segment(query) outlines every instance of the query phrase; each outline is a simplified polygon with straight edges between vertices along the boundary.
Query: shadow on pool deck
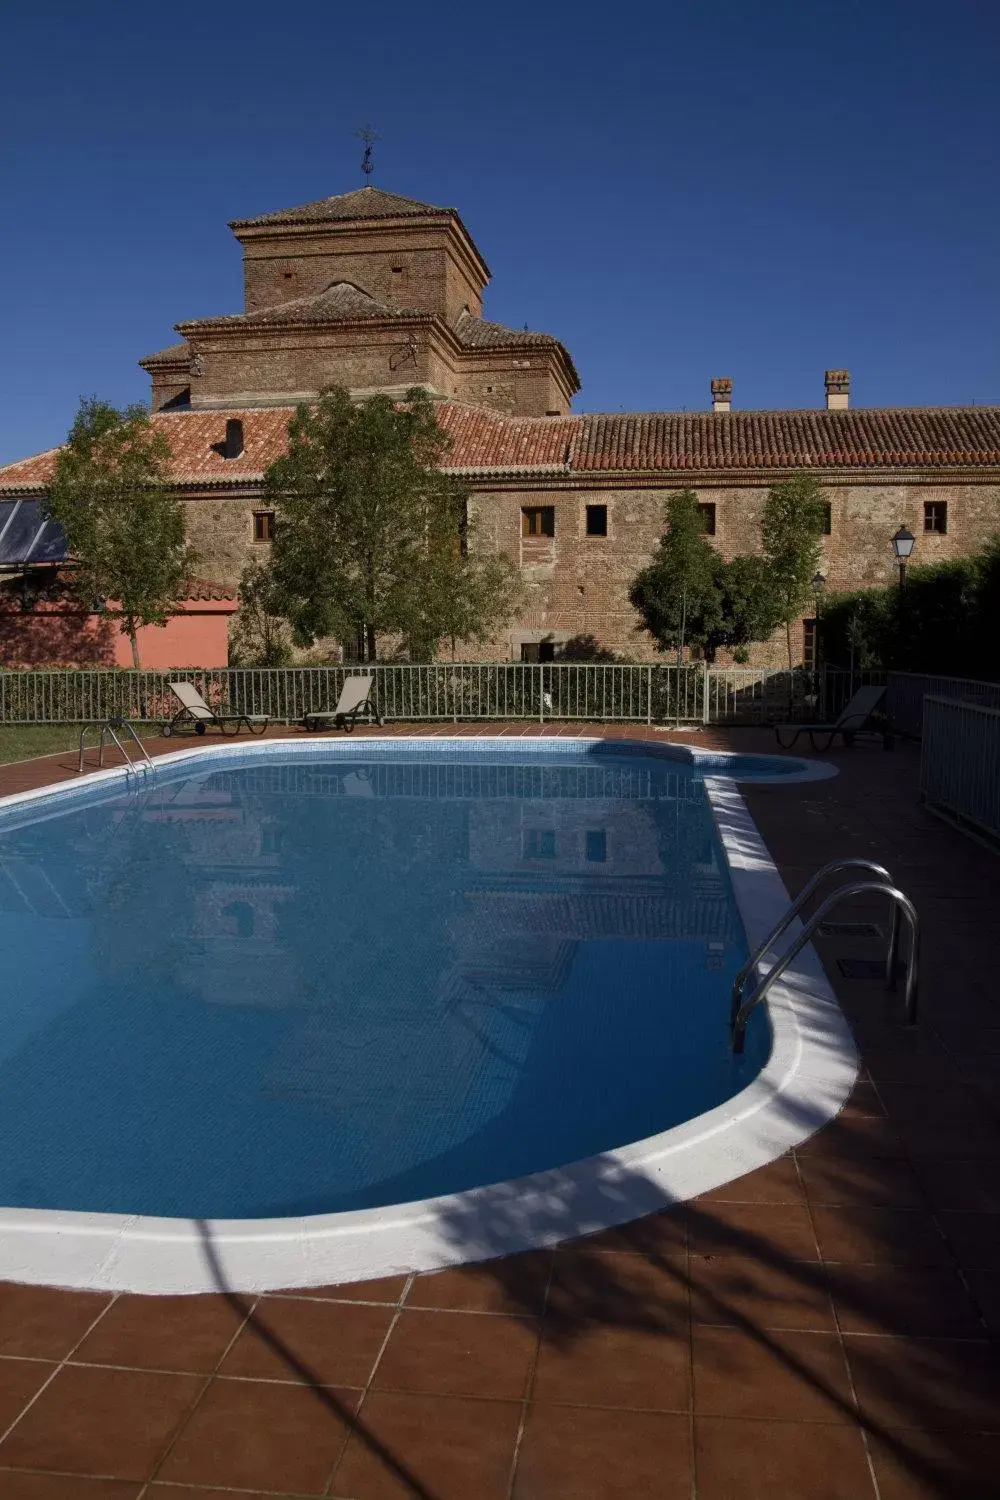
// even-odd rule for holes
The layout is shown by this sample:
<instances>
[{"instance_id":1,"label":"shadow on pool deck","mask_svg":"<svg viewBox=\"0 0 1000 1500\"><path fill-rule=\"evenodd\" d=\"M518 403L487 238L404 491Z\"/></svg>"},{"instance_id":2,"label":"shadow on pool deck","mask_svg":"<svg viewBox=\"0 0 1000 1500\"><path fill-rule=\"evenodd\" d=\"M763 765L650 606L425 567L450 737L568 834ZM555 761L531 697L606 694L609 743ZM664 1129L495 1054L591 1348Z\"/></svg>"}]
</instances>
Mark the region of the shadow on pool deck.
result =
<instances>
[{"instance_id":1,"label":"shadow on pool deck","mask_svg":"<svg viewBox=\"0 0 1000 1500\"><path fill-rule=\"evenodd\" d=\"M426 1444L415 1454L397 1449L367 1420L365 1407L385 1389L459 1396L478 1381L462 1360L487 1358L510 1326L526 1333L519 1390L478 1395L489 1403L521 1399L520 1439L510 1457L514 1497L690 1494L689 1426L693 1425L699 1496L757 1495L767 1474L791 1496L875 1496L870 1474L874 1465L883 1495L993 1496L1000 1438L977 1436L998 1428L1000 1378L980 1315L964 1285L950 1246L908 1178L864 1086L843 1117L835 1155L821 1152L822 1134L791 1156L712 1195L579 1239L601 1208L612 1216L622 1201L659 1203L659 1191L641 1175L599 1156L589 1177L567 1188L553 1172L550 1192L529 1205L503 1184L449 1214L441 1224L456 1256L481 1258L479 1263L408 1279L358 1410L329 1387L272 1319L279 1298L266 1298L256 1308L227 1289L206 1228L202 1226L205 1253L220 1289L246 1321L242 1336L262 1343L350 1435L327 1494L348 1497L389 1494L441 1500L466 1494L508 1494L504 1487L457 1487L454 1459L438 1486ZM632 1431L636 1417L683 1417L685 1426L648 1431L644 1451L621 1450L601 1427L610 1416ZM562 1240L556 1251L504 1254L529 1228L542 1240ZM610 1444L617 1477L601 1489L582 1476L600 1470ZM588 1413L594 1435L569 1434L564 1423L567 1411ZM646 1487L664 1464L677 1471L677 1487ZM385 1487L338 1480L346 1473L392 1477ZM424 1359L405 1337L413 1319L422 1320ZM861 1207L866 1196L894 1207Z\"/></svg>"}]
</instances>

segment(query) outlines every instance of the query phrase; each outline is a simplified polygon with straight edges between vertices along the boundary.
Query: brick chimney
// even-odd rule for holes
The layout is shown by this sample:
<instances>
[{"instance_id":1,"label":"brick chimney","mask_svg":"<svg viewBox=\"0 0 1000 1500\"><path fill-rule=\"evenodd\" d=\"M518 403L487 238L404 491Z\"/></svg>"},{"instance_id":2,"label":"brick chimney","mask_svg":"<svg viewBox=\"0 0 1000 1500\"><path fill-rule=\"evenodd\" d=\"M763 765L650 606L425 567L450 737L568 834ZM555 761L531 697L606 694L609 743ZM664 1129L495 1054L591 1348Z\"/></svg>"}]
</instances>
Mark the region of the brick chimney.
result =
<instances>
[{"instance_id":1,"label":"brick chimney","mask_svg":"<svg viewBox=\"0 0 1000 1500\"><path fill-rule=\"evenodd\" d=\"M826 408L830 410L847 409L849 405L850 375L848 370L827 370L825 374Z\"/></svg>"},{"instance_id":2,"label":"brick chimney","mask_svg":"<svg viewBox=\"0 0 1000 1500\"><path fill-rule=\"evenodd\" d=\"M724 377L712 378L711 384L712 404L713 413L730 412L731 406L733 383L732 379Z\"/></svg>"}]
</instances>

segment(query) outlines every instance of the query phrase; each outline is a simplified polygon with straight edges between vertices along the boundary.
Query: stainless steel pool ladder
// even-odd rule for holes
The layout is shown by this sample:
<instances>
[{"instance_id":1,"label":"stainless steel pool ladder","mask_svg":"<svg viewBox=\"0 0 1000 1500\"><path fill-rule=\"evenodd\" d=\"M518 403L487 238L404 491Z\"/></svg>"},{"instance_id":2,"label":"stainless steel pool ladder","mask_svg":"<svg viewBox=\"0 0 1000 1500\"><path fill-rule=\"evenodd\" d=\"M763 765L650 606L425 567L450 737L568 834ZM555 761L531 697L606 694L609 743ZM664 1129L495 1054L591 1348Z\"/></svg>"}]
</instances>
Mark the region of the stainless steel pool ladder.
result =
<instances>
[{"instance_id":1,"label":"stainless steel pool ladder","mask_svg":"<svg viewBox=\"0 0 1000 1500\"><path fill-rule=\"evenodd\" d=\"M109 735L121 753L126 769L126 777L130 772L138 774L141 769L144 773L152 768L153 762L144 744L129 722L119 717L107 719L100 727L99 752L99 767L103 769L104 761L105 735ZM125 745L119 737L117 730L127 731L143 758L142 762L135 760L127 751ZM88 730L97 726L85 725L81 731L79 743L79 758L77 770L78 775L84 770L84 740Z\"/></svg>"},{"instance_id":2,"label":"stainless steel pool ladder","mask_svg":"<svg viewBox=\"0 0 1000 1500\"><path fill-rule=\"evenodd\" d=\"M919 920L912 902L894 883L892 877L884 867L869 860L852 858L835 861L822 867L808 882L764 941L741 968L733 983L730 1025L732 1049L737 1055L743 1052L746 1026L751 1013L841 900L864 894L884 894L890 899L891 925L885 965L885 985L887 990L895 989L899 958L901 916L905 918L909 933L904 999L905 1023L916 1025L918 1000ZM743 999L743 993L747 980L827 878L848 869L863 870L879 879L853 882L841 886L830 895L805 923L790 947L759 981L749 998Z\"/></svg>"}]
</instances>

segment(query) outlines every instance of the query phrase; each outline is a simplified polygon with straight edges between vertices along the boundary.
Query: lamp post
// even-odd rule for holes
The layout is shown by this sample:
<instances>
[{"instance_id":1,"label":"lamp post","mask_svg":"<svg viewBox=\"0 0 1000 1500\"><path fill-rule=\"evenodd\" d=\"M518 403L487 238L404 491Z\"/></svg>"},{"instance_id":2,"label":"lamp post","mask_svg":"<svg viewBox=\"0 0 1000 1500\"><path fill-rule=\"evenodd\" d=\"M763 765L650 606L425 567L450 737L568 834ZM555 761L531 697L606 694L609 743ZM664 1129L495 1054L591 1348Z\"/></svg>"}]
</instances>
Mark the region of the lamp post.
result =
<instances>
[{"instance_id":1,"label":"lamp post","mask_svg":"<svg viewBox=\"0 0 1000 1500\"><path fill-rule=\"evenodd\" d=\"M905 665L906 652L904 648L905 632L904 614L906 575L908 561L915 545L915 538L905 526L901 526L892 538L892 544L899 570L899 585L897 599L895 643L895 666L899 668Z\"/></svg>"},{"instance_id":2,"label":"lamp post","mask_svg":"<svg viewBox=\"0 0 1000 1500\"><path fill-rule=\"evenodd\" d=\"M811 586L814 596L817 627L818 633L821 595L826 583L826 577L821 572L817 571L813 576L811 580Z\"/></svg>"},{"instance_id":3,"label":"lamp post","mask_svg":"<svg viewBox=\"0 0 1000 1500\"><path fill-rule=\"evenodd\" d=\"M915 544L915 538L905 526L901 526L892 538L892 543L899 570L899 586L901 591L905 586L907 564Z\"/></svg>"},{"instance_id":4,"label":"lamp post","mask_svg":"<svg viewBox=\"0 0 1000 1500\"><path fill-rule=\"evenodd\" d=\"M820 698L820 610L822 591L825 586L826 578L822 572L817 570L810 581L814 598L813 673L817 702Z\"/></svg>"}]
</instances>

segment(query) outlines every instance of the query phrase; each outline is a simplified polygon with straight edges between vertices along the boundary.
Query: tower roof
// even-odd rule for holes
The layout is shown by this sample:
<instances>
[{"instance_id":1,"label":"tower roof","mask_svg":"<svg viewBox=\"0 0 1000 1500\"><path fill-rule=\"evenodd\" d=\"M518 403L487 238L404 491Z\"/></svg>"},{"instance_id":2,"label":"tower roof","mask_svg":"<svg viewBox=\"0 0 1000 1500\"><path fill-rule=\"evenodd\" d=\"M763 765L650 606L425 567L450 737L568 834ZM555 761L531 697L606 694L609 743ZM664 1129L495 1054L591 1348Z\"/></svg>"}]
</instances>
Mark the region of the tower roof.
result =
<instances>
[{"instance_id":1,"label":"tower roof","mask_svg":"<svg viewBox=\"0 0 1000 1500\"><path fill-rule=\"evenodd\" d=\"M427 316L418 309L397 308L381 302L350 282L340 280L319 293L294 299L257 310L187 321L176 326L188 332L222 325L250 328L272 325L299 325L306 323L354 322L363 319L386 321Z\"/></svg>"},{"instance_id":2,"label":"tower roof","mask_svg":"<svg viewBox=\"0 0 1000 1500\"><path fill-rule=\"evenodd\" d=\"M231 221L230 227L234 229L258 226L356 220L360 221L392 218L452 215L458 219L457 211L452 208L443 208L428 204L369 185L347 193L331 196L302 205L259 216Z\"/></svg>"}]
</instances>

